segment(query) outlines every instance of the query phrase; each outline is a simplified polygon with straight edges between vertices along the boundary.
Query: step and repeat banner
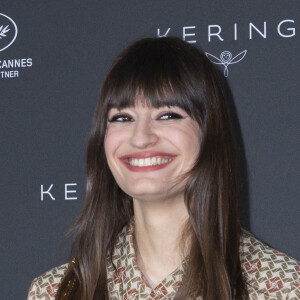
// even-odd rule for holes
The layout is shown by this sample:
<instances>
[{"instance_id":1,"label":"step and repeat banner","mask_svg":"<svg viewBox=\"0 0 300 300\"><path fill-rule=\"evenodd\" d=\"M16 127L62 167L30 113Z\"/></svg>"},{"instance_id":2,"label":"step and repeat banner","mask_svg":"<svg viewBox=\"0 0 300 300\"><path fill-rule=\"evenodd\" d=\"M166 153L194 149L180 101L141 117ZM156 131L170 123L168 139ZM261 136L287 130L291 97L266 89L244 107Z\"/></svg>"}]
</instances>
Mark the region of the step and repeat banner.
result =
<instances>
[{"instance_id":1,"label":"step and repeat banner","mask_svg":"<svg viewBox=\"0 0 300 300\"><path fill-rule=\"evenodd\" d=\"M241 203L241 221L244 227L269 244L299 260L300 254L299 126L300 30L300 4L299 0L281 1L277 0L253 1L152 0L104 1L41 1L3 0L0 7L0 135L1 201L0 216L1 299L8 300L26 299L28 289L32 279L47 270L68 261L70 244L64 237L83 205L85 194L85 151L93 113L104 76L116 55L126 46L138 38L147 37L177 36L202 49L219 70L224 79L238 148L242 182Z\"/></svg>"}]
</instances>

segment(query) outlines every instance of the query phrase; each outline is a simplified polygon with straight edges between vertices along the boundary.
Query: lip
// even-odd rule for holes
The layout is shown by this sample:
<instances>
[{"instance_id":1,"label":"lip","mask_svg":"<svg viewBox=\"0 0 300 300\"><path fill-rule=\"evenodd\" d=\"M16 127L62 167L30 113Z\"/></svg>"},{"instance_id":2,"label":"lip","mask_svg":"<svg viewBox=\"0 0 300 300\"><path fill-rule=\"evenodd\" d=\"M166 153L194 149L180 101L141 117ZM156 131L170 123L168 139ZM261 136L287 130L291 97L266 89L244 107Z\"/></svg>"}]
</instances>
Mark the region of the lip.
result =
<instances>
[{"instance_id":1,"label":"lip","mask_svg":"<svg viewBox=\"0 0 300 300\"><path fill-rule=\"evenodd\" d=\"M174 160L177 155L172 154L163 152L147 151L149 152L141 152L128 154L123 156L119 157L120 161L131 171L136 172L146 172L158 170L164 168L174 161ZM137 166L133 166L128 163L128 159L131 158L139 158L137 159L152 157L154 156L164 156L172 158L170 161L164 164L160 165L149 166L141 167Z\"/></svg>"}]
</instances>

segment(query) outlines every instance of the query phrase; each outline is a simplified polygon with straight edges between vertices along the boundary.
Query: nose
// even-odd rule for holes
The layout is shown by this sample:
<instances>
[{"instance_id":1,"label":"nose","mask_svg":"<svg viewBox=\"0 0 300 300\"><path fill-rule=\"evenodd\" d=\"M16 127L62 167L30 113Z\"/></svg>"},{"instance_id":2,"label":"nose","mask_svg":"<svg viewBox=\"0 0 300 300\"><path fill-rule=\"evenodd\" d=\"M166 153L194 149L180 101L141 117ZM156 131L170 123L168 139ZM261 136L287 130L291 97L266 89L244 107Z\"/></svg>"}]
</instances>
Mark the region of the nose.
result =
<instances>
[{"instance_id":1,"label":"nose","mask_svg":"<svg viewBox=\"0 0 300 300\"><path fill-rule=\"evenodd\" d=\"M150 119L149 121L147 118L139 118L141 119L135 121L135 126L134 126L130 140L131 145L137 148L142 148L140 149L146 148L154 144L158 141L158 137L154 130L154 129Z\"/></svg>"}]
</instances>

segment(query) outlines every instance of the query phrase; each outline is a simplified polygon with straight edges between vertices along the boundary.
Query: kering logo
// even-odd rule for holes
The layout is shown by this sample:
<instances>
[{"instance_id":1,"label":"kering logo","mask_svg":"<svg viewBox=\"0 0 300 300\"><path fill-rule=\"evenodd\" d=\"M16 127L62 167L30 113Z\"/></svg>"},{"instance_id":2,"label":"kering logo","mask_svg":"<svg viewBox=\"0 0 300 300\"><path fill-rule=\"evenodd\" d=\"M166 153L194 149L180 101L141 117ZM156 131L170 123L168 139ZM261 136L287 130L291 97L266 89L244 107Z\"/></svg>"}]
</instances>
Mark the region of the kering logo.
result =
<instances>
[{"instance_id":1,"label":"kering logo","mask_svg":"<svg viewBox=\"0 0 300 300\"><path fill-rule=\"evenodd\" d=\"M0 13L0 52L6 49L10 46L12 45L16 38L18 33L17 25L16 24L11 18L4 14Z\"/></svg>"},{"instance_id":2,"label":"kering logo","mask_svg":"<svg viewBox=\"0 0 300 300\"><path fill-rule=\"evenodd\" d=\"M231 52L229 51L224 51L220 54L220 58L217 57L207 52L205 52L206 55L211 62L215 64L222 65L224 66L224 76L227 77L228 77L228 66L231 64L235 64L239 62L246 56L247 50L245 50L233 57Z\"/></svg>"},{"instance_id":3,"label":"kering logo","mask_svg":"<svg viewBox=\"0 0 300 300\"><path fill-rule=\"evenodd\" d=\"M74 187L73 189L69 188L73 186L76 187L77 185L77 183L66 183L64 186L64 200L76 200L78 199L76 195L72 195L75 194L76 194L77 191ZM40 193L41 201L44 201L44 196L48 195L47 196L48 199L55 200L54 193L55 192L51 191L54 185L55 184L51 184L46 191L43 184L41 186Z\"/></svg>"},{"instance_id":4,"label":"kering logo","mask_svg":"<svg viewBox=\"0 0 300 300\"><path fill-rule=\"evenodd\" d=\"M250 40L255 40L260 37L266 40L270 31L282 38L293 38L296 34L296 29L294 26L295 21L291 19L284 19L278 23L276 30L272 29L273 26L268 26L268 32L267 29L267 20L259 24L254 24L253 22L249 22L248 26L241 26L237 23L234 23L233 26L227 25L225 28L218 24L212 24L205 26L198 27L194 25L192 26L182 26L182 39L190 43L197 43L197 34L199 30L203 31L202 36L205 36L203 29L207 32L207 41L210 43L215 41L219 42L223 42L229 38L235 41L242 39L248 38ZM169 34L174 35L172 26L166 29L157 28L157 37L165 37L169 35Z\"/></svg>"}]
</instances>

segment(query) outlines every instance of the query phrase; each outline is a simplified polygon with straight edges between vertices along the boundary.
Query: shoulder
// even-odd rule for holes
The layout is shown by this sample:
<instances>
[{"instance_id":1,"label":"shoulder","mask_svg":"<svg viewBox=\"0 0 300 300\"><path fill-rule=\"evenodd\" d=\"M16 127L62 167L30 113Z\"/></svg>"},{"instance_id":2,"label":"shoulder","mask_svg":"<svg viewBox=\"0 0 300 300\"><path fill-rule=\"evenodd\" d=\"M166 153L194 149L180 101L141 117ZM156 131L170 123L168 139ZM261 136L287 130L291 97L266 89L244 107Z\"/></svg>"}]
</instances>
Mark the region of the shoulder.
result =
<instances>
[{"instance_id":1,"label":"shoulder","mask_svg":"<svg viewBox=\"0 0 300 300\"><path fill-rule=\"evenodd\" d=\"M69 264L68 263L54 268L45 273L38 277L33 280L30 286L27 300L50 299L55 299L55 296L61 281L65 274L68 268Z\"/></svg>"},{"instance_id":2,"label":"shoulder","mask_svg":"<svg viewBox=\"0 0 300 300\"><path fill-rule=\"evenodd\" d=\"M300 264L298 261L284 253L280 252L261 241L249 232L244 229L242 233L240 252L242 269L247 282L250 299L300 299Z\"/></svg>"}]
</instances>

